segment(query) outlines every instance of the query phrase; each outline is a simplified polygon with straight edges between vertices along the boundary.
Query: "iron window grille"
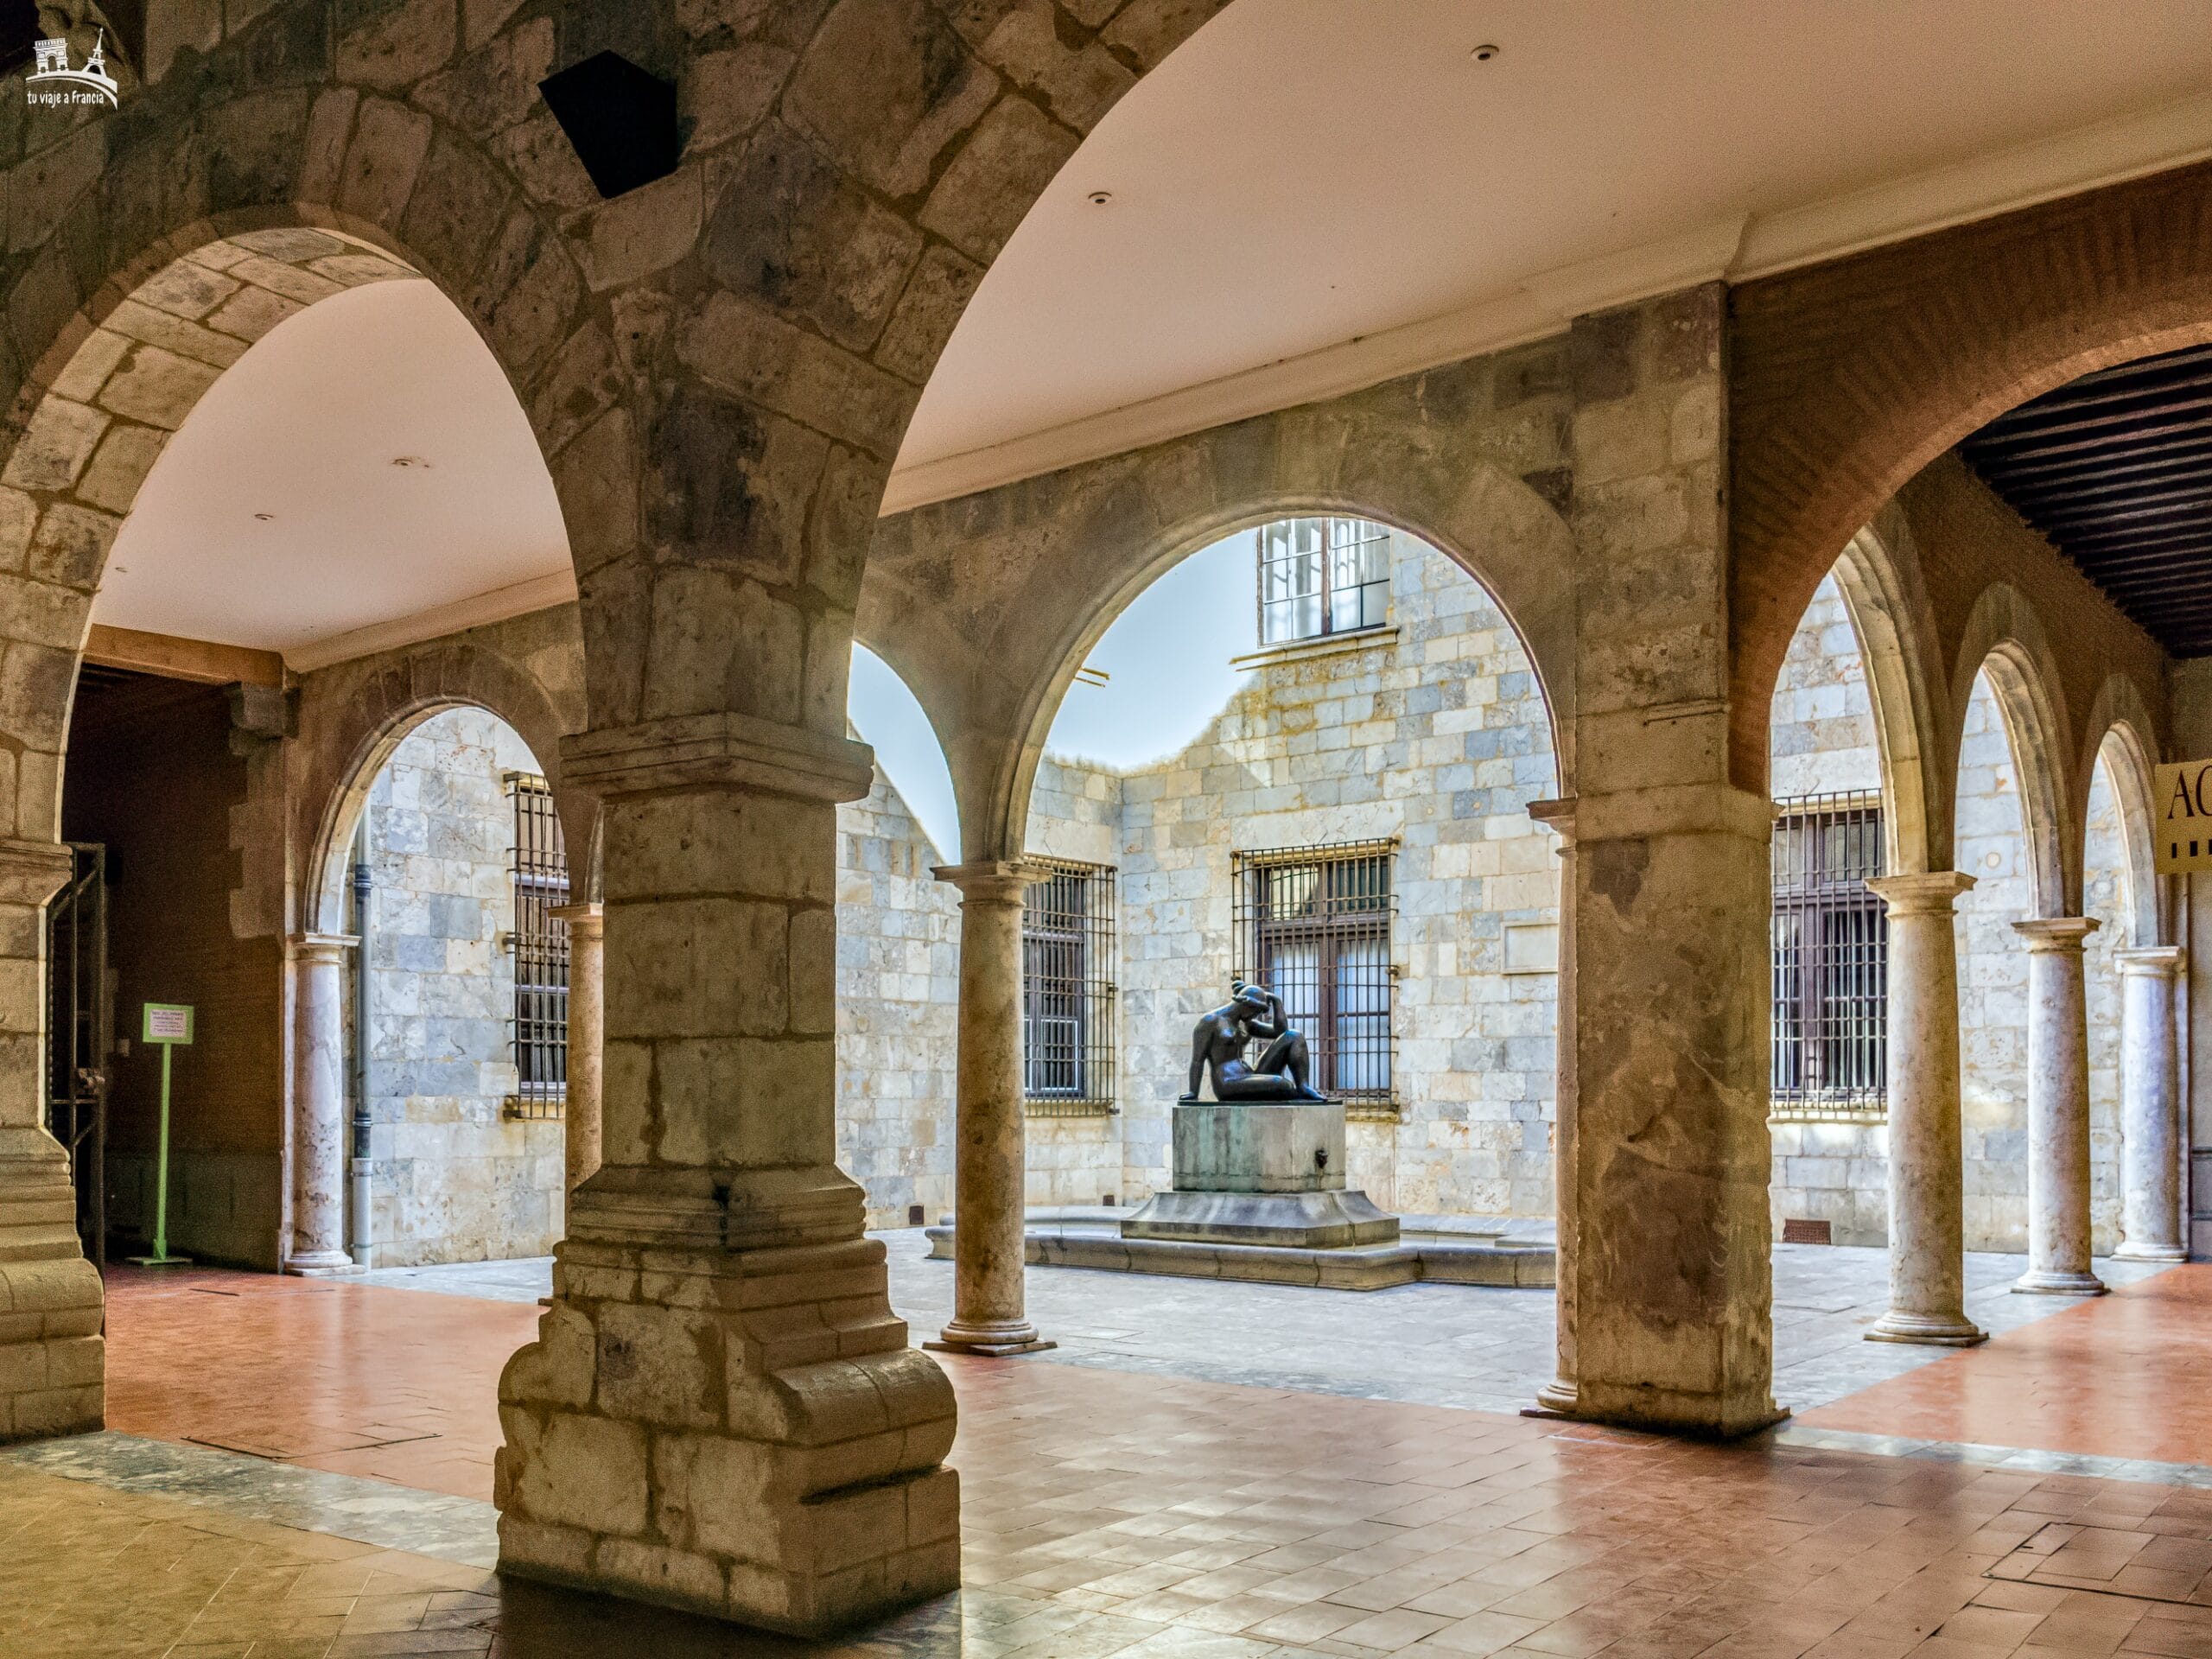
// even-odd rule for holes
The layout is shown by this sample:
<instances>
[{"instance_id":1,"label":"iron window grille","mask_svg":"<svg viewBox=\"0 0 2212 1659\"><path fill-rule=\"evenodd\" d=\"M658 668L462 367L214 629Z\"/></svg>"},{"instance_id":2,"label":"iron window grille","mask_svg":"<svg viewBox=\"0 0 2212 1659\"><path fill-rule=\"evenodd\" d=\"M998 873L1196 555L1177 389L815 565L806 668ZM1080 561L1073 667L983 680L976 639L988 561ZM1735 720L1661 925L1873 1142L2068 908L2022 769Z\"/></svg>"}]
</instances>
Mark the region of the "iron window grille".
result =
<instances>
[{"instance_id":1,"label":"iron window grille","mask_svg":"<svg viewBox=\"0 0 2212 1659\"><path fill-rule=\"evenodd\" d=\"M1885 872L1883 822L1878 793L1829 793L1778 800L1772 851L1772 1026L1770 1091L1774 1106L1783 1112L1860 1114L1880 1111L1885 1100L1887 941L1886 906L1866 883Z\"/></svg>"},{"instance_id":2,"label":"iron window grille","mask_svg":"<svg viewBox=\"0 0 2212 1659\"><path fill-rule=\"evenodd\" d=\"M1349 1104L1386 1109L1395 1101L1392 1018L1395 842L1378 840L1233 855L1235 975L1266 986L1282 1000L1284 1018L1306 1035L1312 1059L1313 1087Z\"/></svg>"},{"instance_id":3,"label":"iron window grille","mask_svg":"<svg viewBox=\"0 0 2212 1659\"><path fill-rule=\"evenodd\" d=\"M569 947L568 925L551 912L569 901L569 877L559 821L550 789L543 777L510 772L505 780L513 804L513 855L511 867L514 899L514 925L509 939L514 970L513 1054L518 1074L518 1091L510 1115L524 1117L557 1117L565 1105Z\"/></svg>"},{"instance_id":4,"label":"iron window grille","mask_svg":"<svg viewBox=\"0 0 2212 1659\"><path fill-rule=\"evenodd\" d=\"M1024 1092L1032 1111L1045 1116L1078 1116L1114 1111L1114 930L1116 874L1113 868L1050 859L1032 861L1045 873L1025 889L1022 924Z\"/></svg>"},{"instance_id":5,"label":"iron window grille","mask_svg":"<svg viewBox=\"0 0 2212 1659\"><path fill-rule=\"evenodd\" d=\"M1357 518L1329 517L1287 519L1264 525L1255 532L1260 644L1265 646L1378 627L1386 620L1389 572L1388 527Z\"/></svg>"}]
</instances>

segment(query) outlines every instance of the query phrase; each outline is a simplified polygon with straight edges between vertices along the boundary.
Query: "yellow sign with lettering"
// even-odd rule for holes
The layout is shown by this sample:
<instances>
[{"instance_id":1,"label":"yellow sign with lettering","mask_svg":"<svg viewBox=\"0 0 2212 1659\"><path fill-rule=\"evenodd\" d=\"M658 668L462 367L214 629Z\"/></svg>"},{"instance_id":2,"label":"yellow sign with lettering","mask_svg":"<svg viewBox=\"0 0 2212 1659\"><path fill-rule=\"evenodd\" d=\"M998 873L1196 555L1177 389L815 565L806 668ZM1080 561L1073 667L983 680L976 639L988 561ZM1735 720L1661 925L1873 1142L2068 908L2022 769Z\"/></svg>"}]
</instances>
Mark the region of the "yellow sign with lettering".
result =
<instances>
[{"instance_id":1,"label":"yellow sign with lettering","mask_svg":"<svg viewBox=\"0 0 2212 1659\"><path fill-rule=\"evenodd\" d=\"M2154 868L2160 875L2212 871L2212 760L2157 766L2155 789L2158 816L2155 825Z\"/></svg>"}]
</instances>

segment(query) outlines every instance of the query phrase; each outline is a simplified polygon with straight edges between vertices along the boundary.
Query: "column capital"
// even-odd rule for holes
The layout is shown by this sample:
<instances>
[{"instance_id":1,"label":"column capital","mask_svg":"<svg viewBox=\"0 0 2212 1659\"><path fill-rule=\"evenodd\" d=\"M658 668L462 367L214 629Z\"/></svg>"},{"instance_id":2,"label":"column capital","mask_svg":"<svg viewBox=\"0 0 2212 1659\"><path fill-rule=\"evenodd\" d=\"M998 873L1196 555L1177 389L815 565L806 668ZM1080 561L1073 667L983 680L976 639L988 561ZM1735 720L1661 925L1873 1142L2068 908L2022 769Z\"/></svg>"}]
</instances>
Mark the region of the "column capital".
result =
<instances>
[{"instance_id":1,"label":"column capital","mask_svg":"<svg viewBox=\"0 0 2212 1659\"><path fill-rule=\"evenodd\" d=\"M1773 804L1767 797L1719 782L1659 785L1597 793L1583 792L1567 798L1564 824L1556 814L1545 820L1579 844L1611 841L1712 835L1734 836L1766 844L1772 839Z\"/></svg>"},{"instance_id":2,"label":"column capital","mask_svg":"<svg viewBox=\"0 0 2212 1659\"><path fill-rule=\"evenodd\" d=\"M1956 899L1976 886L1974 877L1954 870L1886 875L1868 880L1866 886L1885 901L1889 916L1952 915Z\"/></svg>"},{"instance_id":3,"label":"column capital","mask_svg":"<svg viewBox=\"0 0 2212 1659\"><path fill-rule=\"evenodd\" d=\"M0 902L29 906L46 904L73 874L74 855L70 848L62 842L0 837Z\"/></svg>"},{"instance_id":4,"label":"column capital","mask_svg":"<svg viewBox=\"0 0 2212 1659\"><path fill-rule=\"evenodd\" d=\"M1528 803L1525 810L1531 819L1552 830L1566 842L1572 843L1574 836L1577 797L1570 795L1558 798L1534 800Z\"/></svg>"},{"instance_id":5,"label":"column capital","mask_svg":"<svg viewBox=\"0 0 2212 1659\"><path fill-rule=\"evenodd\" d=\"M2031 954L2051 953L2078 954L2082 950L2087 937L2102 925L2097 919L2085 917L2034 918L2012 924L2013 930L2026 940Z\"/></svg>"},{"instance_id":6,"label":"column capital","mask_svg":"<svg viewBox=\"0 0 2212 1659\"><path fill-rule=\"evenodd\" d=\"M562 740L563 784L583 789L604 801L665 790L740 787L821 802L838 803L864 798L874 783L874 753L868 745L851 739L729 712L665 718L568 735Z\"/></svg>"},{"instance_id":7,"label":"column capital","mask_svg":"<svg viewBox=\"0 0 2212 1659\"><path fill-rule=\"evenodd\" d=\"M1039 877L1038 867L1025 859L972 861L955 865L932 867L932 875L959 888L964 904L1021 905L1027 887Z\"/></svg>"},{"instance_id":8,"label":"column capital","mask_svg":"<svg viewBox=\"0 0 2212 1659\"><path fill-rule=\"evenodd\" d=\"M2177 978L2187 965L2187 950L2177 944L2125 949L2114 952L2114 958L2123 973L2169 979Z\"/></svg>"},{"instance_id":9,"label":"column capital","mask_svg":"<svg viewBox=\"0 0 2212 1659\"><path fill-rule=\"evenodd\" d=\"M289 955L296 960L314 963L329 963L341 962L346 951L357 946L360 942L358 936L305 933L293 936L287 941Z\"/></svg>"},{"instance_id":10,"label":"column capital","mask_svg":"<svg viewBox=\"0 0 2212 1659\"><path fill-rule=\"evenodd\" d=\"M604 908L601 903L581 901L550 908L547 913L550 918L569 923L572 936L595 937L603 932Z\"/></svg>"}]
</instances>

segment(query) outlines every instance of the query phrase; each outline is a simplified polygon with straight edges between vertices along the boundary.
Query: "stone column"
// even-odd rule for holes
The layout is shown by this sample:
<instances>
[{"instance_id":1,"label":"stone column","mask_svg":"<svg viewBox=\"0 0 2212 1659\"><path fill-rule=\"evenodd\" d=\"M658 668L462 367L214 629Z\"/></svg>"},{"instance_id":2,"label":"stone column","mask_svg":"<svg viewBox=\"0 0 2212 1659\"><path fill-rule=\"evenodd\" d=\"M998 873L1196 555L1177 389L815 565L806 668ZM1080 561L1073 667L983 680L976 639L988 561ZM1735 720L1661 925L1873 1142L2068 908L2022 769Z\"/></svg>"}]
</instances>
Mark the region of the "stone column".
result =
<instances>
[{"instance_id":1,"label":"stone column","mask_svg":"<svg viewBox=\"0 0 2212 1659\"><path fill-rule=\"evenodd\" d=\"M348 1109L346 1088L344 993L347 950L358 942L349 936L311 935L295 937L293 1156L294 1188L292 1244L284 1264L287 1272L311 1275L348 1270L355 1265L345 1247Z\"/></svg>"},{"instance_id":2,"label":"stone column","mask_svg":"<svg viewBox=\"0 0 2212 1659\"><path fill-rule=\"evenodd\" d=\"M2131 1260L2175 1262L2187 1259L2182 1232L2180 1177L2182 1107L2176 1014L2176 983L2186 963L2182 948L2166 945L2116 952L2122 980L2121 1084L2123 1242L2113 1254Z\"/></svg>"},{"instance_id":3,"label":"stone column","mask_svg":"<svg viewBox=\"0 0 2212 1659\"><path fill-rule=\"evenodd\" d=\"M1965 1347L1986 1339L1964 1310L1961 1067L1955 906L1957 897L1975 885L1968 875L1948 871L1887 876L1868 883L1887 905L1887 1110L1890 1294L1888 1309L1866 1334L1868 1340Z\"/></svg>"},{"instance_id":4,"label":"stone column","mask_svg":"<svg viewBox=\"0 0 2212 1659\"><path fill-rule=\"evenodd\" d=\"M1555 1062L1554 1139L1555 1263L1555 1376L1537 1392L1537 1406L1543 1411L1574 1415L1578 1405L1574 1252L1577 1227L1576 1198L1579 1191L1575 1151L1575 1011L1573 963L1575 876L1573 828L1575 803L1571 798L1529 803L1529 817L1554 830L1560 840L1555 852L1561 861L1559 913L1559 958L1555 984Z\"/></svg>"},{"instance_id":5,"label":"stone column","mask_svg":"<svg viewBox=\"0 0 2212 1659\"><path fill-rule=\"evenodd\" d=\"M567 739L562 775L605 804L602 1166L575 1192L538 1338L509 1361L499 1389L505 1444L495 1464L503 1572L588 1587L799 1634L821 1633L957 1587L959 1572L957 1477L941 1466L956 1430L950 1385L890 1309L883 1244L865 1236L863 1193L836 1161L836 803L863 797L874 776L869 750L844 738L729 714L672 717Z\"/></svg>"},{"instance_id":6,"label":"stone column","mask_svg":"<svg viewBox=\"0 0 2212 1659\"><path fill-rule=\"evenodd\" d=\"M565 1191L571 1194L601 1163L601 1085L604 1001L603 978L603 912L601 904L580 901L554 909L551 915L568 923L569 941L567 1016L566 1094L564 1114L566 1164Z\"/></svg>"},{"instance_id":7,"label":"stone column","mask_svg":"<svg viewBox=\"0 0 2212 1659\"><path fill-rule=\"evenodd\" d=\"M2083 942L2100 923L2088 918L2052 918L2014 923L2029 948L2029 1267L2012 1289L2031 1294L2099 1294L2106 1288L2091 1270L2090 1177L2088 1062Z\"/></svg>"},{"instance_id":8,"label":"stone column","mask_svg":"<svg viewBox=\"0 0 2212 1659\"><path fill-rule=\"evenodd\" d=\"M1022 900L1031 873L1019 861L982 861L935 869L938 877L962 892L957 1082L954 1316L931 1349L1005 1357L1051 1347L1025 1315L1027 1161L1021 1073Z\"/></svg>"},{"instance_id":9,"label":"stone column","mask_svg":"<svg viewBox=\"0 0 2212 1659\"><path fill-rule=\"evenodd\" d=\"M0 839L0 1440L10 1440L98 1430L104 1423L103 1292L99 1273L82 1253L67 1154L46 1129L45 906L72 873L72 855L58 843Z\"/></svg>"}]
</instances>

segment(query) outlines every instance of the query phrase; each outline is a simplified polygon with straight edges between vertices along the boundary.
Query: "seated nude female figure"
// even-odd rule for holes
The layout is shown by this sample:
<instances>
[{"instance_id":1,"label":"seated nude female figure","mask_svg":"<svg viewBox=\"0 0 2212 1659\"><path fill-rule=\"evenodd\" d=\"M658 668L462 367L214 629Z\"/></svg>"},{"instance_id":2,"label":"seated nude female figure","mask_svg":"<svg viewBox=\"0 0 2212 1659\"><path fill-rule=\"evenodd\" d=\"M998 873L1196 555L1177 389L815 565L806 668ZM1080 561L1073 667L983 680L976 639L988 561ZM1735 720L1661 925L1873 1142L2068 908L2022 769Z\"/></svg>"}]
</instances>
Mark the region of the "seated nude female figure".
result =
<instances>
[{"instance_id":1,"label":"seated nude female figure","mask_svg":"<svg viewBox=\"0 0 2212 1659\"><path fill-rule=\"evenodd\" d=\"M1328 1097L1310 1087L1310 1059L1306 1038L1284 1022L1281 999L1265 988L1239 980L1232 980L1232 1001L1204 1015L1195 1028L1187 1092L1179 1097L1181 1103L1196 1103L1207 1065L1211 1063L1215 1098L1219 1102L1325 1101ZM1268 1044L1255 1063L1247 1063L1243 1055L1255 1038Z\"/></svg>"}]
</instances>

